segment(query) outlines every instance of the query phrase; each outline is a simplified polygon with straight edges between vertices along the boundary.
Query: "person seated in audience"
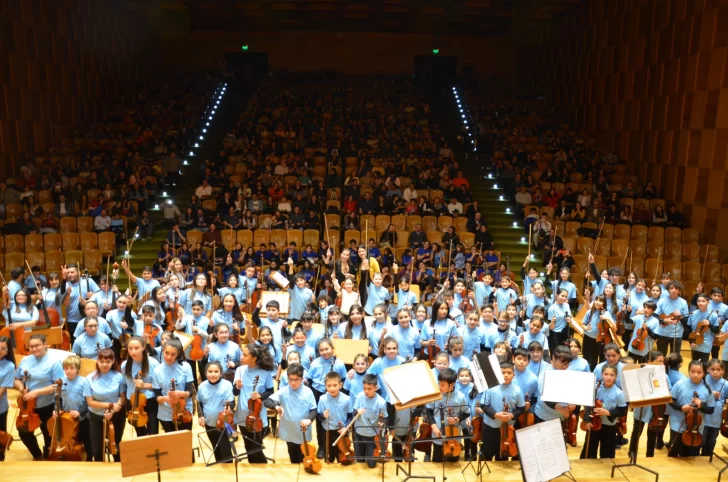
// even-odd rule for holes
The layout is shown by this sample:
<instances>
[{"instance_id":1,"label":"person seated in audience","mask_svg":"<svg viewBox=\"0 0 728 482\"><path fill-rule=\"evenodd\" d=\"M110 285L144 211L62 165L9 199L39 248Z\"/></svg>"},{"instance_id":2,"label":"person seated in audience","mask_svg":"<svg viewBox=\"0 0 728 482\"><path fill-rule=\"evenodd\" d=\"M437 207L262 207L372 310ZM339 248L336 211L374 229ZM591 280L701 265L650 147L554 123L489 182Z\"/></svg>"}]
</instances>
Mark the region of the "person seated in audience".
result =
<instances>
[{"instance_id":1,"label":"person seated in audience","mask_svg":"<svg viewBox=\"0 0 728 482\"><path fill-rule=\"evenodd\" d=\"M552 188L547 195L544 200L547 205L555 209L558 207L561 199L561 195L554 189Z\"/></svg>"},{"instance_id":2,"label":"person seated in audience","mask_svg":"<svg viewBox=\"0 0 728 482\"><path fill-rule=\"evenodd\" d=\"M414 225L414 230L410 234L408 240L408 244L411 249L417 249L422 247L427 240L427 235L422 229L422 224L418 223Z\"/></svg>"},{"instance_id":3,"label":"person seated in audience","mask_svg":"<svg viewBox=\"0 0 728 482\"><path fill-rule=\"evenodd\" d=\"M571 220L571 209L563 198L560 202L560 206L555 210L554 214L554 218L558 219L567 220Z\"/></svg>"},{"instance_id":4,"label":"person seated in audience","mask_svg":"<svg viewBox=\"0 0 728 482\"><path fill-rule=\"evenodd\" d=\"M179 209L170 198L163 203L162 203L163 217L162 224L165 226L171 226L179 224L180 220L181 213Z\"/></svg>"},{"instance_id":5,"label":"person seated in audience","mask_svg":"<svg viewBox=\"0 0 728 482\"><path fill-rule=\"evenodd\" d=\"M632 223L632 210L630 206L628 205L624 205L620 214L619 224L624 224L631 225Z\"/></svg>"},{"instance_id":6,"label":"person seated in audience","mask_svg":"<svg viewBox=\"0 0 728 482\"><path fill-rule=\"evenodd\" d=\"M518 211L522 213L525 212L525 207L532 204L532 195L524 184L515 195L515 200L517 207Z\"/></svg>"},{"instance_id":7,"label":"person seated in audience","mask_svg":"<svg viewBox=\"0 0 728 482\"><path fill-rule=\"evenodd\" d=\"M632 223L635 225L642 225L647 226L651 225L653 213L646 207L645 203L640 202L632 217Z\"/></svg>"},{"instance_id":8,"label":"person seated in audience","mask_svg":"<svg viewBox=\"0 0 728 482\"><path fill-rule=\"evenodd\" d=\"M651 200L657 197L656 190L653 185L652 181L648 181L643 189L642 195L641 197Z\"/></svg>"},{"instance_id":9,"label":"person seated in audience","mask_svg":"<svg viewBox=\"0 0 728 482\"><path fill-rule=\"evenodd\" d=\"M576 195L571 187L567 187L566 193L564 195L561 200L565 202L566 202L566 206L571 210L575 205L578 200L577 199L577 195Z\"/></svg>"},{"instance_id":10,"label":"person seated in audience","mask_svg":"<svg viewBox=\"0 0 728 482\"><path fill-rule=\"evenodd\" d=\"M111 218L105 209L102 209L100 214L94 218L93 228L95 232L101 232L108 231L111 226Z\"/></svg>"},{"instance_id":11,"label":"person seated in audience","mask_svg":"<svg viewBox=\"0 0 728 482\"><path fill-rule=\"evenodd\" d=\"M683 228L687 227L687 223L683 214L677 210L677 207L673 202L669 207L667 214L667 227L674 227Z\"/></svg>"},{"instance_id":12,"label":"person seated in audience","mask_svg":"<svg viewBox=\"0 0 728 482\"><path fill-rule=\"evenodd\" d=\"M57 233L60 229L60 223L58 219L54 216L52 212L48 212L45 217L41 220L39 234Z\"/></svg>"},{"instance_id":13,"label":"person seated in audience","mask_svg":"<svg viewBox=\"0 0 728 482\"><path fill-rule=\"evenodd\" d=\"M632 181L627 181L626 185L625 185L621 191L621 197L632 198L637 198L639 193L638 193L637 189L634 188L633 185Z\"/></svg>"},{"instance_id":14,"label":"person seated in audience","mask_svg":"<svg viewBox=\"0 0 728 482\"><path fill-rule=\"evenodd\" d=\"M547 266L551 260L552 255L563 249L564 245L561 236L557 234L552 227L549 231L547 236L542 237L538 244L538 249L542 250L543 254L543 265Z\"/></svg>"},{"instance_id":15,"label":"person seated in audience","mask_svg":"<svg viewBox=\"0 0 728 482\"><path fill-rule=\"evenodd\" d=\"M54 210L55 216L59 218L66 216L74 216L74 208L73 203L68 200L65 194L60 194Z\"/></svg>"},{"instance_id":16,"label":"person seated in audience","mask_svg":"<svg viewBox=\"0 0 728 482\"><path fill-rule=\"evenodd\" d=\"M205 200L211 198L213 189L209 184L207 179L203 179L201 185L197 187L195 191L195 195L201 200Z\"/></svg>"},{"instance_id":17,"label":"person seated in audience","mask_svg":"<svg viewBox=\"0 0 728 482\"><path fill-rule=\"evenodd\" d=\"M668 217L663 208L659 203L655 208L652 221L654 226L667 226L668 221Z\"/></svg>"}]
</instances>

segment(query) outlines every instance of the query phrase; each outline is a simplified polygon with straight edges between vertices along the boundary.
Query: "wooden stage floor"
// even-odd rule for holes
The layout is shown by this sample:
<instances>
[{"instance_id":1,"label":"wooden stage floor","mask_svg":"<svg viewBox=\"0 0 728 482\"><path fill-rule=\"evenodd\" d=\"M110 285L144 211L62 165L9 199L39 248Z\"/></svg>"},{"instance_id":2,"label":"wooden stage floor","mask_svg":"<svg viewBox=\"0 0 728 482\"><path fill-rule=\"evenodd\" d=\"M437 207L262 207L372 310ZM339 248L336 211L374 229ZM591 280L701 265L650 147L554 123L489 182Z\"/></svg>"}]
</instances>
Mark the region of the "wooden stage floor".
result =
<instances>
[{"instance_id":1,"label":"wooden stage floor","mask_svg":"<svg viewBox=\"0 0 728 482\"><path fill-rule=\"evenodd\" d=\"M126 479L122 477L119 464L44 462L7 462L0 464L0 480L11 482L36 482L40 479L51 480L55 482L78 482L84 480L93 480L107 482L156 482L156 474L148 474ZM319 475L309 475L301 467L287 463L272 465L251 465L242 462L239 466L239 479L248 482L269 481L273 478L278 481L293 482L313 480L337 482L342 481L352 482L381 480L381 465L372 470L362 464L345 467L335 464L324 466ZM644 461L644 465L660 473L660 482L704 482L716 480L722 464L717 458L711 465L706 457L691 459L676 459L656 458ZM600 482L616 481L647 482L655 480L650 474L634 468L616 470L614 480L610 476L613 462L609 460L571 460L572 474L577 481ZM162 480L180 482L210 480L221 482L235 480L235 471L232 465L206 467L201 463L194 466L162 473ZM483 473L483 481L516 481L522 478L517 462L494 462L490 464L492 473ZM446 464L445 475L450 482L462 481L467 482L479 480L470 467L461 474L466 462ZM436 482L442 482L442 469L440 464L428 463L413 463L412 475L435 477ZM384 473L384 481L403 481L405 474L396 475L394 463L386 463ZM624 459L616 459L615 463L625 463ZM567 481L566 476L553 480Z\"/></svg>"}]
</instances>

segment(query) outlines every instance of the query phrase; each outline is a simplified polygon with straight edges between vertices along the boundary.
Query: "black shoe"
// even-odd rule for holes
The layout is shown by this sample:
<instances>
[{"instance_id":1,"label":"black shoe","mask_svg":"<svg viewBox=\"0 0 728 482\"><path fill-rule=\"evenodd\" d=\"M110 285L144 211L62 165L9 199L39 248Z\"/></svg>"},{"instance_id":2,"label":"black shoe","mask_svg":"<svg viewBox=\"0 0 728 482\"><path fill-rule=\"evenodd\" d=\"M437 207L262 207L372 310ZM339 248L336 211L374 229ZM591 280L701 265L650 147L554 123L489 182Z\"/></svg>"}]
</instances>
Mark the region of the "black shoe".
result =
<instances>
[{"instance_id":1,"label":"black shoe","mask_svg":"<svg viewBox=\"0 0 728 482\"><path fill-rule=\"evenodd\" d=\"M658 440L656 444L656 448L660 450L662 450L665 446L665 445L664 441L660 440Z\"/></svg>"},{"instance_id":2,"label":"black shoe","mask_svg":"<svg viewBox=\"0 0 728 482\"><path fill-rule=\"evenodd\" d=\"M326 458L325 457L325 451L323 449L319 449L317 452L317 458L322 459Z\"/></svg>"}]
</instances>

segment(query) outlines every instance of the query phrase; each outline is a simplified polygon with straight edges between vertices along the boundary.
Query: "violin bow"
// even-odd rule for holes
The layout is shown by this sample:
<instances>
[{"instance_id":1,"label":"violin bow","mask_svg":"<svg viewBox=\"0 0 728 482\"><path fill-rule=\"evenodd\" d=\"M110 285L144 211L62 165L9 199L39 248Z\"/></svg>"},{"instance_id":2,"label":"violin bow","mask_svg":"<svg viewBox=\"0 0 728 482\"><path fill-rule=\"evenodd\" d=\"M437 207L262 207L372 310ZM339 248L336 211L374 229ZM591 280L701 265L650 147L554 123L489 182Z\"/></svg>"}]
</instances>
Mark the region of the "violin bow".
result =
<instances>
[{"instance_id":1,"label":"violin bow","mask_svg":"<svg viewBox=\"0 0 728 482\"><path fill-rule=\"evenodd\" d=\"M345 428L345 431L330 445L334 446L343 438L354 424L358 418L362 415L363 412L357 412L357 414L353 419Z\"/></svg>"},{"instance_id":2,"label":"violin bow","mask_svg":"<svg viewBox=\"0 0 728 482\"><path fill-rule=\"evenodd\" d=\"M557 235L557 226L555 225L553 226L554 230L554 235L552 241L551 255L550 264L552 265L552 269L555 267L553 263L555 255L555 242ZM554 270L553 275L554 273L554 281L556 281L557 277L557 275L556 271L558 271L559 270Z\"/></svg>"},{"instance_id":3,"label":"violin bow","mask_svg":"<svg viewBox=\"0 0 728 482\"><path fill-rule=\"evenodd\" d=\"M656 265L655 270L655 275L653 279L653 285L656 284L656 280L659 273L659 266L661 254L662 253L658 251L658 256Z\"/></svg>"},{"instance_id":4,"label":"violin bow","mask_svg":"<svg viewBox=\"0 0 728 482\"><path fill-rule=\"evenodd\" d=\"M626 267L626 263L627 257L630 251L629 245L626 250L623 261L620 267L620 272L623 273L624 273L624 268ZM625 277L626 279L626 274Z\"/></svg>"},{"instance_id":5,"label":"violin bow","mask_svg":"<svg viewBox=\"0 0 728 482\"><path fill-rule=\"evenodd\" d=\"M709 245L706 245L706 251L701 269L700 282L703 283L704 274L705 266L707 262L708 253L709 249Z\"/></svg>"}]
</instances>

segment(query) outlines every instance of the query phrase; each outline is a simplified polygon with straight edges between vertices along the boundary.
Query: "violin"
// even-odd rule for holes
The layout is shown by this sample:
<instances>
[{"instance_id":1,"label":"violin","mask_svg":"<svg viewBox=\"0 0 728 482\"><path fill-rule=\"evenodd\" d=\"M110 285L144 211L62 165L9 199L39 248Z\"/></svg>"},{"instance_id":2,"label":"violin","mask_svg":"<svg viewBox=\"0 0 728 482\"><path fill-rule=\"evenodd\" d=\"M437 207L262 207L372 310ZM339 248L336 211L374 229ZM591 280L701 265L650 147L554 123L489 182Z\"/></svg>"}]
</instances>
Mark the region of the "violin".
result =
<instances>
[{"instance_id":1,"label":"violin","mask_svg":"<svg viewBox=\"0 0 728 482\"><path fill-rule=\"evenodd\" d=\"M565 439L567 444L573 447L577 447L577 437L578 421L576 415L572 412L567 419L562 422L562 427L564 434Z\"/></svg>"},{"instance_id":2,"label":"violin","mask_svg":"<svg viewBox=\"0 0 728 482\"><path fill-rule=\"evenodd\" d=\"M533 413L529 411L530 405L529 399L529 395L527 392L525 395L526 407L523 413L519 416L517 420L518 420L519 428L525 428L531 426L535 424L535 417Z\"/></svg>"},{"instance_id":3,"label":"violin","mask_svg":"<svg viewBox=\"0 0 728 482\"><path fill-rule=\"evenodd\" d=\"M646 340L649 336L649 332L646 324L644 322L641 327L636 331L634 340L631 343L632 348L638 351L642 351L646 349Z\"/></svg>"},{"instance_id":4,"label":"violin","mask_svg":"<svg viewBox=\"0 0 728 482\"><path fill-rule=\"evenodd\" d=\"M0 454L4 454L7 450L8 451L13 441L12 435L5 431L0 430Z\"/></svg>"},{"instance_id":5,"label":"violin","mask_svg":"<svg viewBox=\"0 0 728 482\"><path fill-rule=\"evenodd\" d=\"M703 443L703 437L699 430L703 420L702 416L694 402L691 404L692 410L686 414L685 420L686 430L682 433L681 438L684 445L691 447L700 447ZM693 391L693 399L699 398L697 391Z\"/></svg>"},{"instance_id":6,"label":"violin","mask_svg":"<svg viewBox=\"0 0 728 482\"><path fill-rule=\"evenodd\" d=\"M39 312L38 325L47 325L51 327L57 327L61 324L60 320L60 316L57 310L53 309L48 309L45 302L41 292L41 287L39 282L37 282L38 291L40 308Z\"/></svg>"},{"instance_id":7,"label":"violin","mask_svg":"<svg viewBox=\"0 0 728 482\"><path fill-rule=\"evenodd\" d=\"M602 423L601 416L595 416L593 411L599 408L603 408L603 401L595 398L595 404L591 412L587 417L586 410L581 410L581 415L583 420L580 425L581 430L587 432L588 430L586 426L587 422L591 424L591 431L599 431L602 427ZM597 383L595 393L599 389L602 382L600 379Z\"/></svg>"},{"instance_id":8,"label":"violin","mask_svg":"<svg viewBox=\"0 0 728 482\"><path fill-rule=\"evenodd\" d=\"M51 449L49 453L48 460L55 461L85 461L87 457L84 447L78 440L79 421L73 418L69 413L61 411L61 396L63 383L60 379L56 381L55 398L55 411L57 415L51 418L46 422L48 431L52 436L52 440Z\"/></svg>"},{"instance_id":9,"label":"violin","mask_svg":"<svg viewBox=\"0 0 728 482\"><path fill-rule=\"evenodd\" d=\"M200 361L204 356L204 350L202 347L203 342L202 337L199 333L196 333L193 340L192 340L190 353L188 358L193 361ZM194 318L192 322L194 328L196 325L196 321Z\"/></svg>"},{"instance_id":10,"label":"violin","mask_svg":"<svg viewBox=\"0 0 728 482\"><path fill-rule=\"evenodd\" d=\"M374 443L375 445L373 453L373 457L391 457L391 453L388 449L389 439L389 434L385 433L384 420L383 414L379 416L379 422L380 430L375 434L374 439Z\"/></svg>"},{"instance_id":11,"label":"violin","mask_svg":"<svg viewBox=\"0 0 728 482\"><path fill-rule=\"evenodd\" d=\"M505 458L518 456L518 450L515 438L515 430L514 426L507 422L502 422L500 429L500 456ZM508 413L509 409L504 397L503 402L503 411Z\"/></svg>"},{"instance_id":12,"label":"violin","mask_svg":"<svg viewBox=\"0 0 728 482\"><path fill-rule=\"evenodd\" d=\"M172 297L172 302L168 310L165 315L165 331L173 332L175 328L175 324L177 311L177 294L173 292Z\"/></svg>"},{"instance_id":13,"label":"violin","mask_svg":"<svg viewBox=\"0 0 728 482\"><path fill-rule=\"evenodd\" d=\"M234 382L235 371L234 369L230 369L228 365L231 360L231 359L230 354L226 355L224 365L223 363L224 371L222 377L232 383Z\"/></svg>"},{"instance_id":14,"label":"violin","mask_svg":"<svg viewBox=\"0 0 728 482\"><path fill-rule=\"evenodd\" d=\"M445 440L443 447L443 455L450 457L459 457L461 450L461 446L459 440ZM453 425L445 424L445 437L448 438L453 437L457 437L461 435L460 430L458 425ZM453 417L452 409L448 407L448 416Z\"/></svg>"},{"instance_id":15,"label":"violin","mask_svg":"<svg viewBox=\"0 0 728 482\"><path fill-rule=\"evenodd\" d=\"M619 434L624 435L628 434L627 433L627 416L622 416L624 417L619 417L617 420L617 426Z\"/></svg>"},{"instance_id":16,"label":"violin","mask_svg":"<svg viewBox=\"0 0 728 482\"><path fill-rule=\"evenodd\" d=\"M483 422L482 417L477 415L477 409L480 405L479 401L475 406L476 412L475 416L472 420L472 436L471 438L472 442L478 443L482 437L482 430Z\"/></svg>"},{"instance_id":17,"label":"violin","mask_svg":"<svg viewBox=\"0 0 728 482\"><path fill-rule=\"evenodd\" d=\"M23 399L23 394L21 393L17 399L18 411L16 422L16 428L20 431L28 432L32 433L41 426L41 418L35 410L36 406L36 399L26 400ZM31 377L26 369L23 373L22 383L24 392L27 392L27 382Z\"/></svg>"},{"instance_id":18,"label":"violin","mask_svg":"<svg viewBox=\"0 0 728 482\"><path fill-rule=\"evenodd\" d=\"M607 320L600 319L604 311L605 310L601 309L599 313L599 318L597 322L598 332L596 339L597 343L604 344L608 344L613 342L613 334L611 326Z\"/></svg>"},{"instance_id":19,"label":"violin","mask_svg":"<svg viewBox=\"0 0 728 482\"><path fill-rule=\"evenodd\" d=\"M308 473L313 474L317 474L321 471L322 465L316 454L316 448L312 444L307 441L307 431L305 427L300 427L303 435L303 442L301 445L301 450L303 454L303 458L304 470Z\"/></svg>"},{"instance_id":20,"label":"violin","mask_svg":"<svg viewBox=\"0 0 728 482\"><path fill-rule=\"evenodd\" d=\"M147 343L151 345L152 347L157 346L155 342L157 337L160 333L161 330L153 324L145 325L144 330L145 337L147 338Z\"/></svg>"},{"instance_id":21,"label":"violin","mask_svg":"<svg viewBox=\"0 0 728 482\"><path fill-rule=\"evenodd\" d=\"M430 440L432 437L432 429L431 425L425 416L420 424L419 429L419 435L417 436L413 445L414 450L430 454L433 442ZM427 441L420 441L425 440Z\"/></svg>"},{"instance_id":22,"label":"violin","mask_svg":"<svg viewBox=\"0 0 728 482\"><path fill-rule=\"evenodd\" d=\"M262 406L262 399L254 399L251 397L248 401L248 407L249 413L246 419L246 425L247 429L253 432L260 432L263 428L260 414ZM255 392L260 379L260 378L257 374L254 380L253 387L251 394Z\"/></svg>"},{"instance_id":23,"label":"violin","mask_svg":"<svg viewBox=\"0 0 728 482\"><path fill-rule=\"evenodd\" d=\"M187 411L184 399L181 399L172 404L172 416L173 420L176 424L180 422L185 423L190 423L192 420L192 415L188 409ZM171 388L170 391L176 391L176 381L173 377L170 381Z\"/></svg>"},{"instance_id":24,"label":"violin","mask_svg":"<svg viewBox=\"0 0 728 482\"><path fill-rule=\"evenodd\" d=\"M105 417L103 419L104 443L106 454L110 456L115 456L118 452L118 448L116 444L115 437L115 427L113 423ZM109 403L108 407L105 411L105 413L113 413L113 403Z\"/></svg>"},{"instance_id":25,"label":"violin","mask_svg":"<svg viewBox=\"0 0 728 482\"><path fill-rule=\"evenodd\" d=\"M139 387L135 387L134 392L131 398L131 410L128 412L127 417L128 422L133 426L138 427L143 427L147 425L149 418L145 408L146 406L147 399L145 395ZM140 370L135 378L137 380L142 380L143 374Z\"/></svg>"},{"instance_id":26,"label":"violin","mask_svg":"<svg viewBox=\"0 0 728 482\"><path fill-rule=\"evenodd\" d=\"M704 342L705 334L709 331L710 323L709 319L713 312L711 311L706 319L704 319L698 322L697 323L694 330L689 335L689 340L691 344L702 345Z\"/></svg>"},{"instance_id":27,"label":"violin","mask_svg":"<svg viewBox=\"0 0 728 482\"><path fill-rule=\"evenodd\" d=\"M355 459L355 452L350 439L348 435L346 434L341 437L337 443L338 452L338 460L341 465L347 466L352 464ZM409 446L405 445L403 448L403 456L408 458L410 456L404 454L406 449L409 455ZM339 429L344 428L344 427L340 420L338 423ZM410 441L410 447L411 445L411 439Z\"/></svg>"},{"instance_id":28,"label":"violin","mask_svg":"<svg viewBox=\"0 0 728 482\"><path fill-rule=\"evenodd\" d=\"M725 437L728 437L728 405L724 404L722 412L721 421L720 433ZM0 442L0 446L2 444L1 440Z\"/></svg>"},{"instance_id":29,"label":"violin","mask_svg":"<svg viewBox=\"0 0 728 482\"><path fill-rule=\"evenodd\" d=\"M435 364L435 360L436 356L440 353L440 349L436 343L426 348L427 352L427 361L431 368L434 368ZM432 342L436 340L436 334L433 327L433 333L431 338Z\"/></svg>"},{"instance_id":30,"label":"violin","mask_svg":"<svg viewBox=\"0 0 728 482\"><path fill-rule=\"evenodd\" d=\"M226 425L230 425L235 432L236 426L234 420L234 414L230 407L230 402L225 402L225 406L223 411L219 413L216 425L217 430L224 430Z\"/></svg>"},{"instance_id":31,"label":"violin","mask_svg":"<svg viewBox=\"0 0 728 482\"><path fill-rule=\"evenodd\" d=\"M628 290L623 300L622 306L622 310L619 311L616 316L616 335L619 336L623 335L625 331L625 322L630 319L630 314L627 308L629 301L630 294Z\"/></svg>"},{"instance_id":32,"label":"violin","mask_svg":"<svg viewBox=\"0 0 728 482\"><path fill-rule=\"evenodd\" d=\"M663 405L656 405L652 407L652 416L648 424L648 430L653 432L662 433L665 429L667 425L668 420L665 416L666 407L663 403Z\"/></svg>"}]
</instances>

